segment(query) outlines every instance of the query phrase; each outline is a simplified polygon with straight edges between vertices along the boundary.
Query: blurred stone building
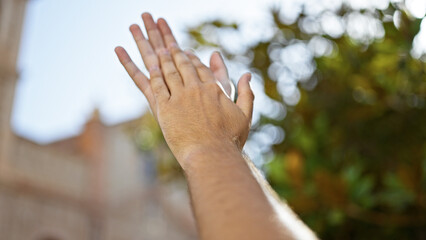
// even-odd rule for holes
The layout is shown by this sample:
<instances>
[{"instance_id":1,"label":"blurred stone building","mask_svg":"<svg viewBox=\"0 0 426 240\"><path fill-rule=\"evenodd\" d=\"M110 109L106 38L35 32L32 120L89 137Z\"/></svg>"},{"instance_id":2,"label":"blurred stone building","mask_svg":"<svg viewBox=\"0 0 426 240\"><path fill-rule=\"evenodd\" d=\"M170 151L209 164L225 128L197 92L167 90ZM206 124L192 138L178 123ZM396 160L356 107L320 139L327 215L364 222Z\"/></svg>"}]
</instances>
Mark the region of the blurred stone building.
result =
<instances>
[{"instance_id":1,"label":"blurred stone building","mask_svg":"<svg viewBox=\"0 0 426 240\"><path fill-rule=\"evenodd\" d=\"M0 239L15 240L55 240L152 239L196 239L196 234L186 192L177 187L157 183L150 173L149 156L142 157L124 130L135 123L131 122L113 126L105 126L96 112L86 125L79 136L67 139L47 145L40 145L14 135L10 126L10 122L16 82L19 74L16 69L17 56L19 48L22 22L25 14L26 0L0 0Z\"/></svg>"}]
</instances>

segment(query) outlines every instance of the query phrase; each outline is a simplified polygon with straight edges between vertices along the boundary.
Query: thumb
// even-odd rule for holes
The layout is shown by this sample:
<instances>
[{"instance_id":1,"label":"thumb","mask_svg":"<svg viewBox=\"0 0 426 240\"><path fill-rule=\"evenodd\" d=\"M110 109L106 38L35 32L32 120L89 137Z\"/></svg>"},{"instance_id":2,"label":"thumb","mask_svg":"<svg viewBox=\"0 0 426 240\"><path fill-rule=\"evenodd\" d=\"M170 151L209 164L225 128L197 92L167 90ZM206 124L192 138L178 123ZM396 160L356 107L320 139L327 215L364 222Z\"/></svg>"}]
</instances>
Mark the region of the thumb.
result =
<instances>
[{"instance_id":1,"label":"thumb","mask_svg":"<svg viewBox=\"0 0 426 240\"><path fill-rule=\"evenodd\" d=\"M252 77L251 73L247 73L242 76L241 77L238 83L238 97L236 103L237 105L243 112L250 121L251 123L253 108L254 95L249 83Z\"/></svg>"}]
</instances>

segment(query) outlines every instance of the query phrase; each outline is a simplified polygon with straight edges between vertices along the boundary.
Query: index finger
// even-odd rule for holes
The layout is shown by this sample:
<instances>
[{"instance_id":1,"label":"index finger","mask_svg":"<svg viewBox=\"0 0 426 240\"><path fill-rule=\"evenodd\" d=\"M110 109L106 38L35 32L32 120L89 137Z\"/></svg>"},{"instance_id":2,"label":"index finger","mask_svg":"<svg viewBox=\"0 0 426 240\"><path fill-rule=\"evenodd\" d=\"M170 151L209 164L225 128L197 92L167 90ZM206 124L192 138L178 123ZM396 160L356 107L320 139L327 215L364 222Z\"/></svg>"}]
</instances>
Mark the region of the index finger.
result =
<instances>
[{"instance_id":1,"label":"index finger","mask_svg":"<svg viewBox=\"0 0 426 240\"><path fill-rule=\"evenodd\" d=\"M156 102L154 96L152 92L151 86L147 77L143 74L132 60L124 48L120 47L116 47L115 50L120 62L139 89L140 89L147 99L151 109L153 112L155 116L156 114Z\"/></svg>"}]
</instances>

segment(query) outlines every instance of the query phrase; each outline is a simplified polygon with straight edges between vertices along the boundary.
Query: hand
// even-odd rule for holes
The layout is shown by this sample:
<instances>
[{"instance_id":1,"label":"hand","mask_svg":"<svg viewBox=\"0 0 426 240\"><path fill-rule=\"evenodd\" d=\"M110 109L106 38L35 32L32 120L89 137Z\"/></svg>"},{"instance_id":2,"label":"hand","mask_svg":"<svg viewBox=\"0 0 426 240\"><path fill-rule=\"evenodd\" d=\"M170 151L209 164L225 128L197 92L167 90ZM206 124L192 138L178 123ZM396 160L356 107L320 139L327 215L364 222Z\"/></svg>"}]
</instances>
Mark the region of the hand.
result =
<instances>
[{"instance_id":1,"label":"hand","mask_svg":"<svg viewBox=\"0 0 426 240\"><path fill-rule=\"evenodd\" d=\"M164 48L165 46L160 30L149 13L144 13L142 16L143 20L149 39L145 38L139 26L135 24L130 26L130 30L142 56L145 67L149 70L151 67L159 65L159 60L156 52L160 49ZM123 65L138 87L144 94L147 98L154 115L156 118L156 109L155 102L150 85L148 80L130 58L124 49L120 47L116 48L116 52L122 65ZM210 66L214 75L223 88L227 95L234 101L235 91L234 86L229 78L227 69L219 52L215 52L211 55L210 62ZM171 40L176 42L172 34Z\"/></svg>"},{"instance_id":2,"label":"hand","mask_svg":"<svg viewBox=\"0 0 426 240\"><path fill-rule=\"evenodd\" d=\"M157 25L152 19L151 15L143 14L144 23L148 33L149 41L144 37L138 26L132 25L131 30L140 50L143 60L150 74L150 80L137 68L123 48L116 48L116 52L121 62L137 85L147 98L151 108L158 121L168 145L180 163L184 167L186 158L191 152L214 147L219 148L233 146L241 150L247 138L251 121L254 96L249 86L250 74L244 74L238 84L238 93L239 97L236 104L226 97L216 82L217 75L227 76L226 68L218 63L217 68L223 73L214 73L207 67L193 54L189 52L184 53L180 49L165 19L159 19ZM219 59L215 60L212 56L212 62L223 62Z\"/></svg>"}]
</instances>

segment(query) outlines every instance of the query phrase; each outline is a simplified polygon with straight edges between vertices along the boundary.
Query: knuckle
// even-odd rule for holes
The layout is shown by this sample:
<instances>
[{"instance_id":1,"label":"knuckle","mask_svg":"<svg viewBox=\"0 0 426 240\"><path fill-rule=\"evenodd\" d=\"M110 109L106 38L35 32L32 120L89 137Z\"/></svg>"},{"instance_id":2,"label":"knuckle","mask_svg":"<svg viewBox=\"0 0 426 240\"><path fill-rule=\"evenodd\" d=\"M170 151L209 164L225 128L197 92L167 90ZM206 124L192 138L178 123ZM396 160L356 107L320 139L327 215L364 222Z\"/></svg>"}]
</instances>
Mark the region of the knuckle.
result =
<instances>
[{"instance_id":1,"label":"knuckle","mask_svg":"<svg viewBox=\"0 0 426 240\"><path fill-rule=\"evenodd\" d=\"M179 72L175 71L171 71L166 73L166 78L173 79L181 78L180 77L180 76Z\"/></svg>"},{"instance_id":2,"label":"knuckle","mask_svg":"<svg viewBox=\"0 0 426 240\"><path fill-rule=\"evenodd\" d=\"M213 74L212 73L211 70L202 64L200 64L199 71L201 71L205 76L209 76Z\"/></svg>"},{"instance_id":3,"label":"knuckle","mask_svg":"<svg viewBox=\"0 0 426 240\"><path fill-rule=\"evenodd\" d=\"M148 39L142 38L139 39L139 40L141 44L145 47L151 46Z\"/></svg>"},{"instance_id":4,"label":"knuckle","mask_svg":"<svg viewBox=\"0 0 426 240\"><path fill-rule=\"evenodd\" d=\"M154 86L152 87L155 87L159 85L158 83L161 83L159 82L163 80L159 77L151 77L151 81L150 79L152 85Z\"/></svg>"},{"instance_id":5,"label":"knuckle","mask_svg":"<svg viewBox=\"0 0 426 240\"><path fill-rule=\"evenodd\" d=\"M205 87L208 89L217 91L221 91L220 87L219 87L215 81L208 81L206 82L205 83Z\"/></svg>"},{"instance_id":6,"label":"knuckle","mask_svg":"<svg viewBox=\"0 0 426 240\"><path fill-rule=\"evenodd\" d=\"M161 86L157 86L153 88L154 93L155 95L159 95L162 91L162 87Z\"/></svg>"},{"instance_id":7,"label":"knuckle","mask_svg":"<svg viewBox=\"0 0 426 240\"><path fill-rule=\"evenodd\" d=\"M144 77L144 74L142 72L138 71L137 71L133 73L131 77L134 79L140 79Z\"/></svg>"},{"instance_id":8,"label":"knuckle","mask_svg":"<svg viewBox=\"0 0 426 240\"><path fill-rule=\"evenodd\" d=\"M132 69L132 61L128 60L123 60L122 64L125 68L127 70Z\"/></svg>"},{"instance_id":9,"label":"knuckle","mask_svg":"<svg viewBox=\"0 0 426 240\"><path fill-rule=\"evenodd\" d=\"M195 63L193 64L197 63L198 58L195 56L191 54L186 54L189 59Z\"/></svg>"},{"instance_id":10,"label":"knuckle","mask_svg":"<svg viewBox=\"0 0 426 240\"><path fill-rule=\"evenodd\" d=\"M201 89L199 84L189 84L191 85L187 85L187 88L186 86L188 92L191 93L196 93L200 92Z\"/></svg>"},{"instance_id":11,"label":"knuckle","mask_svg":"<svg viewBox=\"0 0 426 240\"><path fill-rule=\"evenodd\" d=\"M152 58L155 58L153 57L157 58L157 54L153 51L155 50L150 49L145 51L145 56Z\"/></svg>"},{"instance_id":12,"label":"knuckle","mask_svg":"<svg viewBox=\"0 0 426 240\"><path fill-rule=\"evenodd\" d=\"M159 48L156 51L157 55L158 55L163 58L168 58L170 57L170 53L169 50L163 47Z\"/></svg>"},{"instance_id":13,"label":"knuckle","mask_svg":"<svg viewBox=\"0 0 426 240\"><path fill-rule=\"evenodd\" d=\"M207 83L212 82L209 84L216 84L216 80L212 72L208 69L202 68L204 69L198 69L198 71L201 81Z\"/></svg>"},{"instance_id":14,"label":"knuckle","mask_svg":"<svg viewBox=\"0 0 426 240\"><path fill-rule=\"evenodd\" d=\"M180 53L180 49L176 46L173 45L168 48L173 55L179 54Z\"/></svg>"},{"instance_id":15,"label":"knuckle","mask_svg":"<svg viewBox=\"0 0 426 240\"><path fill-rule=\"evenodd\" d=\"M151 29L147 29L148 36L154 35L158 34L158 30L155 28L149 28Z\"/></svg>"},{"instance_id":16,"label":"knuckle","mask_svg":"<svg viewBox=\"0 0 426 240\"><path fill-rule=\"evenodd\" d=\"M152 89L155 95L159 95L162 91L163 89L162 85L158 84L153 84L156 82L153 82L152 87Z\"/></svg>"},{"instance_id":17,"label":"knuckle","mask_svg":"<svg viewBox=\"0 0 426 240\"><path fill-rule=\"evenodd\" d=\"M184 59L178 63L177 66L179 69L184 69L192 67L192 64L188 61L185 60L187 59Z\"/></svg>"},{"instance_id":18,"label":"knuckle","mask_svg":"<svg viewBox=\"0 0 426 240\"><path fill-rule=\"evenodd\" d=\"M152 66L150 70L149 68L149 73L151 78L155 79L156 78L160 78L161 76L161 72L158 67L159 66L153 66L153 68Z\"/></svg>"},{"instance_id":19,"label":"knuckle","mask_svg":"<svg viewBox=\"0 0 426 240\"><path fill-rule=\"evenodd\" d=\"M154 96L156 100L156 104L161 105L164 101L168 99L167 95L167 91L168 91L164 86L159 84L160 85L154 86L152 88L153 96Z\"/></svg>"},{"instance_id":20,"label":"knuckle","mask_svg":"<svg viewBox=\"0 0 426 240\"><path fill-rule=\"evenodd\" d=\"M193 64L198 71L202 71L203 65L201 62L197 61L192 61Z\"/></svg>"}]
</instances>

